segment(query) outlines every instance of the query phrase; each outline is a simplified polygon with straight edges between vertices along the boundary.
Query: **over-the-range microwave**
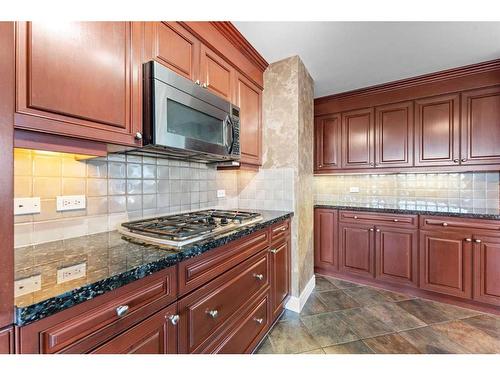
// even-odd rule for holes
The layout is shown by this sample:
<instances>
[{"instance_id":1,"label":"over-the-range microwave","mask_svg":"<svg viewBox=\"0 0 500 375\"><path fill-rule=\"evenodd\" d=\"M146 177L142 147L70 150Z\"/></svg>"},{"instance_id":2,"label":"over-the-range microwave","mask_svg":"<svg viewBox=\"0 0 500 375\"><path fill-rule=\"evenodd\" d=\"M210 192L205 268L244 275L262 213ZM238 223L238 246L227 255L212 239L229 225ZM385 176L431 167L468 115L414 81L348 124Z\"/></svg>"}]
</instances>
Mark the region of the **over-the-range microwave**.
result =
<instances>
[{"instance_id":1,"label":"over-the-range microwave","mask_svg":"<svg viewBox=\"0 0 500 375\"><path fill-rule=\"evenodd\" d=\"M223 162L238 161L240 157L240 111L238 107L211 92L206 88L178 74L156 62L152 61L144 64L143 79L143 148L127 151L127 154L153 155L205 162Z\"/></svg>"}]
</instances>

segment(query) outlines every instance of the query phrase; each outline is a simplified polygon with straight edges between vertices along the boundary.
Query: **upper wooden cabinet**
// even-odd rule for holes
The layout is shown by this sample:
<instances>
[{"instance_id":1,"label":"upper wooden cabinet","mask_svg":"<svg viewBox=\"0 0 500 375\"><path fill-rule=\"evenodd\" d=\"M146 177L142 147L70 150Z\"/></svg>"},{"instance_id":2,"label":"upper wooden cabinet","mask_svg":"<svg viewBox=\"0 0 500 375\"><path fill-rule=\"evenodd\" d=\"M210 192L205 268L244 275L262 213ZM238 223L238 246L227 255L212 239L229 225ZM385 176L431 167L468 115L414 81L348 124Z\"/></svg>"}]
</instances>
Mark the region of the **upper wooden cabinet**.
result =
<instances>
[{"instance_id":1,"label":"upper wooden cabinet","mask_svg":"<svg viewBox=\"0 0 500 375\"><path fill-rule=\"evenodd\" d=\"M241 158L241 163L259 166L262 162L262 91L254 84L242 75L237 72L236 77L235 97L234 102L240 109L240 136Z\"/></svg>"},{"instance_id":2,"label":"upper wooden cabinet","mask_svg":"<svg viewBox=\"0 0 500 375\"><path fill-rule=\"evenodd\" d=\"M415 114L416 134L415 138L416 156L415 165L419 166L456 165L459 163L459 129L460 124L459 111L459 94L453 94L417 100L415 103Z\"/></svg>"},{"instance_id":3,"label":"upper wooden cabinet","mask_svg":"<svg viewBox=\"0 0 500 375\"><path fill-rule=\"evenodd\" d=\"M342 114L342 135L341 139L342 145L342 168L371 168L374 164L374 136L373 110L372 108L347 112Z\"/></svg>"},{"instance_id":4,"label":"upper wooden cabinet","mask_svg":"<svg viewBox=\"0 0 500 375\"><path fill-rule=\"evenodd\" d=\"M335 114L333 115L316 119L315 122L314 168L316 170L327 170L338 169L342 167L341 162L341 114Z\"/></svg>"},{"instance_id":5,"label":"upper wooden cabinet","mask_svg":"<svg viewBox=\"0 0 500 375\"><path fill-rule=\"evenodd\" d=\"M413 102L404 102L375 108L375 167L405 167L413 165Z\"/></svg>"},{"instance_id":6,"label":"upper wooden cabinet","mask_svg":"<svg viewBox=\"0 0 500 375\"><path fill-rule=\"evenodd\" d=\"M16 66L16 103L15 126L19 128L126 145L138 145L134 135L142 129L141 77L142 61L142 27L140 23L126 22L18 22L16 40L17 47Z\"/></svg>"},{"instance_id":7,"label":"upper wooden cabinet","mask_svg":"<svg viewBox=\"0 0 500 375\"><path fill-rule=\"evenodd\" d=\"M146 48L148 57L166 66L181 75L194 81L199 78L200 46L200 42L197 38L176 22L148 22L145 27L146 33Z\"/></svg>"},{"instance_id":8,"label":"upper wooden cabinet","mask_svg":"<svg viewBox=\"0 0 500 375\"><path fill-rule=\"evenodd\" d=\"M233 87L235 83L235 69L213 51L204 45L202 45L201 48L200 73L200 81L205 85L207 89L229 101L232 101L233 91Z\"/></svg>"},{"instance_id":9,"label":"upper wooden cabinet","mask_svg":"<svg viewBox=\"0 0 500 375\"><path fill-rule=\"evenodd\" d=\"M500 162L500 87L494 87L492 88L483 89L466 92L462 94L462 135L461 164L491 164Z\"/></svg>"}]
</instances>

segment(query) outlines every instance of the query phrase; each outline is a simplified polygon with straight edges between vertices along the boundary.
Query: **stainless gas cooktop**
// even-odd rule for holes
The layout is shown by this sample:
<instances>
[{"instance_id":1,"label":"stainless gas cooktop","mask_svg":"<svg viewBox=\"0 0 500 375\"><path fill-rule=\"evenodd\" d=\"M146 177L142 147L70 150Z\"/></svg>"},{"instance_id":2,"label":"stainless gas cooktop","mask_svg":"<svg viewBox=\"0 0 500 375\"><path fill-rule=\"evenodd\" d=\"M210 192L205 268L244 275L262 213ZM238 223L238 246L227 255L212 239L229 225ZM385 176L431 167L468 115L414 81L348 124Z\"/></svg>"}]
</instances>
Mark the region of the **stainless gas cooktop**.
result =
<instances>
[{"instance_id":1,"label":"stainless gas cooktop","mask_svg":"<svg viewBox=\"0 0 500 375\"><path fill-rule=\"evenodd\" d=\"M198 211L166 216L134 221L121 224L119 230L124 236L133 241L166 246L175 248L204 239L258 222L262 219L260 214L252 212L236 210L203 210Z\"/></svg>"}]
</instances>

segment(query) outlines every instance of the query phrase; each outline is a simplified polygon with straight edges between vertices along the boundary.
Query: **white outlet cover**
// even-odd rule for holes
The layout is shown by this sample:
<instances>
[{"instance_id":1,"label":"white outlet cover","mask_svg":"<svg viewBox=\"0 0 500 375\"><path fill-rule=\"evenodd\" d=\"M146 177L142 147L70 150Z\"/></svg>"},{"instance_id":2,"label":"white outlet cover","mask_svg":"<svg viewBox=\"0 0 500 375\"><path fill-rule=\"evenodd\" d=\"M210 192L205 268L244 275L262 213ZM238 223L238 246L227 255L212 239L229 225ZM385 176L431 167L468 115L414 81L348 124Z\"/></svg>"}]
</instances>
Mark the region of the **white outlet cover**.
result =
<instances>
[{"instance_id":1,"label":"white outlet cover","mask_svg":"<svg viewBox=\"0 0 500 375\"><path fill-rule=\"evenodd\" d=\"M41 290L41 274L21 279L15 281L14 285L15 297L17 297L31 293Z\"/></svg>"},{"instance_id":2,"label":"white outlet cover","mask_svg":"<svg viewBox=\"0 0 500 375\"><path fill-rule=\"evenodd\" d=\"M224 198L226 195L226 193L224 189L220 189L222 190L217 190L217 198Z\"/></svg>"},{"instance_id":3,"label":"white outlet cover","mask_svg":"<svg viewBox=\"0 0 500 375\"><path fill-rule=\"evenodd\" d=\"M71 196L56 196L56 210L59 211L77 210L86 208L86 199L85 195L75 195Z\"/></svg>"},{"instance_id":4,"label":"white outlet cover","mask_svg":"<svg viewBox=\"0 0 500 375\"><path fill-rule=\"evenodd\" d=\"M63 268L57 270L57 283L60 284L66 282L86 276L86 263L82 263Z\"/></svg>"},{"instance_id":5,"label":"white outlet cover","mask_svg":"<svg viewBox=\"0 0 500 375\"><path fill-rule=\"evenodd\" d=\"M33 214L40 213L40 197L34 197L32 198L14 198L14 215L20 215Z\"/></svg>"},{"instance_id":6,"label":"white outlet cover","mask_svg":"<svg viewBox=\"0 0 500 375\"><path fill-rule=\"evenodd\" d=\"M350 193L359 193L359 187L350 187Z\"/></svg>"}]
</instances>

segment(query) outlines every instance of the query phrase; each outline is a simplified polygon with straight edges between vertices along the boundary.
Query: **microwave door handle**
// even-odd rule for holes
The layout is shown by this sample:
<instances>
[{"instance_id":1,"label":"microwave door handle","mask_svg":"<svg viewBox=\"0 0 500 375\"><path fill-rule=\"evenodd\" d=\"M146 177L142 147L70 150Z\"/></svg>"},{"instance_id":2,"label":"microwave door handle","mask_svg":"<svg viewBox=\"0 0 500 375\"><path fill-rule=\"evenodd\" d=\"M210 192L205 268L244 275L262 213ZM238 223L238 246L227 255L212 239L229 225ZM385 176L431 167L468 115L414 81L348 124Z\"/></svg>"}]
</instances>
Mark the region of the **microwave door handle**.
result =
<instances>
[{"instance_id":1,"label":"microwave door handle","mask_svg":"<svg viewBox=\"0 0 500 375\"><path fill-rule=\"evenodd\" d=\"M228 154L231 154L234 142L234 129L233 124L229 115L228 115L224 121L226 129L225 130L225 142Z\"/></svg>"}]
</instances>

